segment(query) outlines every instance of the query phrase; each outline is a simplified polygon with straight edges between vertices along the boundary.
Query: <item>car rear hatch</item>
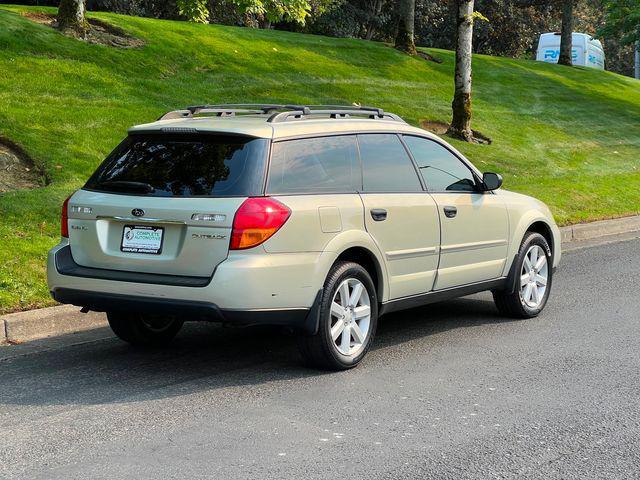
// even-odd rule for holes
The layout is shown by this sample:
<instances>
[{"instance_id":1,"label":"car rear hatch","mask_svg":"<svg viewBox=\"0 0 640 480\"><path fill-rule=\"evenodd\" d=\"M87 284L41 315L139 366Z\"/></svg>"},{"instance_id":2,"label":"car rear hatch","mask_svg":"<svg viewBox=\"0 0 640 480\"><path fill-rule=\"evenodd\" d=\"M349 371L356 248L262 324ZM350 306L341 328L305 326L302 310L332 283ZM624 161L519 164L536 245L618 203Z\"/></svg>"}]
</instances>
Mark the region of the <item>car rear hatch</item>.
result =
<instances>
[{"instance_id":1,"label":"car rear hatch","mask_svg":"<svg viewBox=\"0 0 640 480\"><path fill-rule=\"evenodd\" d=\"M147 134L131 134L107 158L82 189L73 195L68 204L68 228L71 253L75 262L84 267L183 276L211 276L216 266L227 257L234 214L247 197L262 194L269 140L252 137L204 134L173 135Z\"/></svg>"}]
</instances>

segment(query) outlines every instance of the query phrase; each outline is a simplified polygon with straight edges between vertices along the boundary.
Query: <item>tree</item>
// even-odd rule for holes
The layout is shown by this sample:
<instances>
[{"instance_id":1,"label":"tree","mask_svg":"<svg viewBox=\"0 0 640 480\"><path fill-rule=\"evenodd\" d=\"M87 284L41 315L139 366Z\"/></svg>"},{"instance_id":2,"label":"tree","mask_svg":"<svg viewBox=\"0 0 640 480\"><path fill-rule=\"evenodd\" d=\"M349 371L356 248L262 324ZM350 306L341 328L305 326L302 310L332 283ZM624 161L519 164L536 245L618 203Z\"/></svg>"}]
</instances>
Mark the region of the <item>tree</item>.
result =
<instances>
[{"instance_id":1,"label":"tree","mask_svg":"<svg viewBox=\"0 0 640 480\"><path fill-rule=\"evenodd\" d=\"M605 3L605 25L597 32L604 37L618 37L622 45L638 44L640 41L640 0L611 0Z\"/></svg>"},{"instance_id":2,"label":"tree","mask_svg":"<svg viewBox=\"0 0 640 480\"><path fill-rule=\"evenodd\" d=\"M85 0L61 0L58 9L58 13L57 17L58 27L62 32L83 38L84 38L89 29L89 25L85 17Z\"/></svg>"},{"instance_id":3,"label":"tree","mask_svg":"<svg viewBox=\"0 0 640 480\"><path fill-rule=\"evenodd\" d=\"M242 14L256 18L258 24L264 27L268 27L271 23L284 20L304 24L311 8L311 6L307 0L232 0Z\"/></svg>"},{"instance_id":4,"label":"tree","mask_svg":"<svg viewBox=\"0 0 640 480\"><path fill-rule=\"evenodd\" d=\"M176 4L179 13L189 21L199 23L208 23L209 17L208 0L177 0Z\"/></svg>"},{"instance_id":5,"label":"tree","mask_svg":"<svg viewBox=\"0 0 640 480\"><path fill-rule=\"evenodd\" d=\"M561 32L560 53L558 61L558 64L569 66L572 66L572 44L573 22L573 8L574 0L562 0L562 19Z\"/></svg>"},{"instance_id":6,"label":"tree","mask_svg":"<svg viewBox=\"0 0 640 480\"><path fill-rule=\"evenodd\" d=\"M415 18L415 0L399 0L400 19L399 20L398 30L395 39L395 48L399 49L411 55L416 55L417 53L414 40Z\"/></svg>"},{"instance_id":7,"label":"tree","mask_svg":"<svg viewBox=\"0 0 640 480\"><path fill-rule=\"evenodd\" d=\"M367 40L371 40L376 32L376 28L380 21L383 8L385 5L385 0L376 0L372 2L364 2L365 8L361 10L365 13L366 18L367 16L366 23L365 34L364 38Z\"/></svg>"},{"instance_id":8,"label":"tree","mask_svg":"<svg viewBox=\"0 0 640 480\"><path fill-rule=\"evenodd\" d=\"M447 134L468 142L474 142L473 134L471 128L472 105L471 100L472 74L472 45L474 14L474 0L456 0L456 25L455 70L454 83L455 87L454 98L452 104L453 118Z\"/></svg>"},{"instance_id":9,"label":"tree","mask_svg":"<svg viewBox=\"0 0 640 480\"><path fill-rule=\"evenodd\" d=\"M618 37L621 45L634 45L634 62L635 78L640 79L640 0L610 0L605 5L605 23L604 27L600 29L598 33L606 37Z\"/></svg>"},{"instance_id":10,"label":"tree","mask_svg":"<svg viewBox=\"0 0 640 480\"><path fill-rule=\"evenodd\" d=\"M246 26L259 26L265 28L269 28L273 22L283 21L290 21L304 24L311 8L311 6L308 0L230 0L230 3L234 5L238 13L244 17ZM180 13L190 21L202 23L208 23L210 14L208 6L210 0L177 0L177 5Z\"/></svg>"}]
</instances>

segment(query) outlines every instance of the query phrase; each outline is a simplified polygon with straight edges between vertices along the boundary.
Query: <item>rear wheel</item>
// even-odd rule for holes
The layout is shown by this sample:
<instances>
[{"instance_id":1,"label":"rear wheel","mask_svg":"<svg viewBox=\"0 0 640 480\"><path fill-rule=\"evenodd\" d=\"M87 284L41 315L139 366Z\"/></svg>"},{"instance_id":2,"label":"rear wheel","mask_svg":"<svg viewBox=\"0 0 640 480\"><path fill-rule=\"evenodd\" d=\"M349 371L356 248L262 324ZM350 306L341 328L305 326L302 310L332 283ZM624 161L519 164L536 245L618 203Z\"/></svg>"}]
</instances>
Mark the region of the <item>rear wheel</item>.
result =
<instances>
[{"instance_id":1,"label":"rear wheel","mask_svg":"<svg viewBox=\"0 0 640 480\"><path fill-rule=\"evenodd\" d=\"M377 325L377 298L375 288L368 272L361 265L351 262L340 262L333 266L325 282L321 302L319 326L316 335L299 337L299 347L304 358L311 366L334 370L341 370L354 367L362 360L373 342Z\"/></svg>"},{"instance_id":2,"label":"rear wheel","mask_svg":"<svg viewBox=\"0 0 640 480\"><path fill-rule=\"evenodd\" d=\"M520 318L529 318L537 316L544 308L549 297L552 281L552 256L550 248L545 238L540 234L532 232L526 235L521 245L518 255L515 260L516 264L516 284L513 292L494 291L493 295L495 303L500 313L506 316Z\"/></svg>"},{"instance_id":3,"label":"rear wheel","mask_svg":"<svg viewBox=\"0 0 640 480\"><path fill-rule=\"evenodd\" d=\"M155 346L164 345L173 339L182 327L184 321L172 316L136 313L108 312L107 316L109 324L114 333L121 339L133 345L146 346Z\"/></svg>"}]
</instances>

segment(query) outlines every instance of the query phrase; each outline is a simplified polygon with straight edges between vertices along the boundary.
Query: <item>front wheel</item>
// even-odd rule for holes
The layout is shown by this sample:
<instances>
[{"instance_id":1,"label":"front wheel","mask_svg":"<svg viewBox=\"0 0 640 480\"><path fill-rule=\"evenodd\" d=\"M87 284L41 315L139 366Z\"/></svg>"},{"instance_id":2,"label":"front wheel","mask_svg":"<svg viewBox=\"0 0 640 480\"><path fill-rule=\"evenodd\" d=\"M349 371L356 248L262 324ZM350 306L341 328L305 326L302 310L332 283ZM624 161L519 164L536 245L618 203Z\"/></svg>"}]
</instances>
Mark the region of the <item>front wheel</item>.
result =
<instances>
[{"instance_id":1,"label":"front wheel","mask_svg":"<svg viewBox=\"0 0 640 480\"><path fill-rule=\"evenodd\" d=\"M373 341L377 325L378 308L375 287L368 272L361 265L351 262L340 262L333 266L326 279L322 295L318 330L315 335L301 336L298 340L301 353L309 365L325 369L340 370L352 368L360 362L369 349Z\"/></svg>"},{"instance_id":2,"label":"front wheel","mask_svg":"<svg viewBox=\"0 0 640 480\"><path fill-rule=\"evenodd\" d=\"M516 284L513 293L507 293L503 291L493 291L494 301L500 313L506 316L518 318L531 318L536 316L542 311L546 304L550 293L553 272L552 267L552 253L547 241L543 236L537 233L531 232L523 239L518 255L515 260Z\"/></svg>"},{"instance_id":3,"label":"front wheel","mask_svg":"<svg viewBox=\"0 0 640 480\"><path fill-rule=\"evenodd\" d=\"M107 318L110 326L114 333L121 339L133 345L140 346L157 346L164 345L171 341L183 326L183 320L172 316L148 314L136 313L112 312L107 312Z\"/></svg>"}]
</instances>

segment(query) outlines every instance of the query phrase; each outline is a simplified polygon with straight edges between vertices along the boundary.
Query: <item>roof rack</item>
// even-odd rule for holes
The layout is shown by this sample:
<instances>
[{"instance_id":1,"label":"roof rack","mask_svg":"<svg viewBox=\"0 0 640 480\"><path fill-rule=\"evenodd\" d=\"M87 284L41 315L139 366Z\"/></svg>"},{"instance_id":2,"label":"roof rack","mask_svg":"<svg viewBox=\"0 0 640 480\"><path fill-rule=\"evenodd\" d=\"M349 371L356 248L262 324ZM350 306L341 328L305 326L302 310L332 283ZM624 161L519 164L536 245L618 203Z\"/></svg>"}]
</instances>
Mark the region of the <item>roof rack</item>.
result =
<instances>
[{"instance_id":1,"label":"roof rack","mask_svg":"<svg viewBox=\"0 0 640 480\"><path fill-rule=\"evenodd\" d=\"M273 112L287 109L294 110L298 108L297 106L291 106L275 104L221 104L217 105L207 105L189 106L184 109L171 111L164 114L158 120L185 118L189 118L201 114L214 114L219 117L234 116L237 114L268 114Z\"/></svg>"},{"instance_id":2,"label":"roof rack","mask_svg":"<svg viewBox=\"0 0 640 480\"><path fill-rule=\"evenodd\" d=\"M219 117L235 116L237 114L257 114L270 115L266 121L273 124L290 120L299 120L315 116L325 116L336 119L345 119L354 116L363 116L370 119L383 119L404 122L402 118L394 114L386 112L381 108L364 106L342 105L300 105L278 104L219 104L213 105L190 106L182 110L171 111L161 116L158 120L189 118L202 114L213 114Z\"/></svg>"},{"instance_id":3,"label":"roof rack","mask_svg":"<svg viewBox=\"0 0 640 480\"><path fill-rule=\"evenodd\" d=\"M365 117L369 119L383 119L396 121L405 123L403 119L397 115L387 112L380 108L363 106L335 105L300 105L298 110L291 110L273 113L267 121L271 123L277 123L289 120L298 120L314 116L325 116L329 118L340 119L350 118L353 116Z\"/></svg>"}]
</instances>

